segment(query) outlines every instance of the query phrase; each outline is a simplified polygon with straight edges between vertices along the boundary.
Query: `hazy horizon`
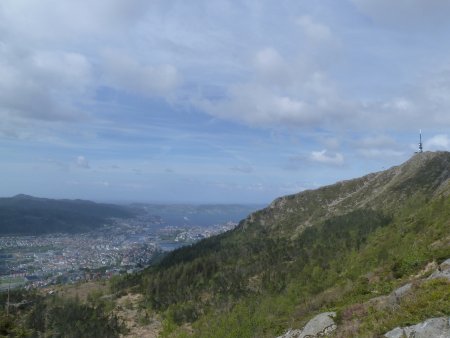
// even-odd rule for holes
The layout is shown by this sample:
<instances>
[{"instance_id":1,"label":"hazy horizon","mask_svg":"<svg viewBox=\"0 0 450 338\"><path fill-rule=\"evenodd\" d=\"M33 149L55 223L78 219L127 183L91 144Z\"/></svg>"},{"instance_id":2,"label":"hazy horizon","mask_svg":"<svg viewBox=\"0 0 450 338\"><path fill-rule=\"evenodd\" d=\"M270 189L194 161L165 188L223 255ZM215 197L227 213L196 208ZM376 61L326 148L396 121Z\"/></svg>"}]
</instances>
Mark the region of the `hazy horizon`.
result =
<instances>
[{"instance_id":1,"label":"hazy horizon","mask_svg":"<svg viewBox=\"0 0 450 338\"><path fill-rule=\"evenodd\" d=\"M26 194L22 193L20 193L13 195L0 195L0 198L11 198L16 197L22 195L29 196L35 198L51 199L60 200L85 200L100 203L123 205L136 204L161 205L186 206L199 206L203 205L208 206L220 205L227 206L237 205L248 206L254 206L261 207L266 205L268 203L241 203L237 202L235 203L231 202L227 203L217 203L213 201L194 201L190 200L184 201L176 201L148 200L138 200L104 199L100 199L76 198L69 198L62 196L46 196Z\"/></svg>"}]
</instances>

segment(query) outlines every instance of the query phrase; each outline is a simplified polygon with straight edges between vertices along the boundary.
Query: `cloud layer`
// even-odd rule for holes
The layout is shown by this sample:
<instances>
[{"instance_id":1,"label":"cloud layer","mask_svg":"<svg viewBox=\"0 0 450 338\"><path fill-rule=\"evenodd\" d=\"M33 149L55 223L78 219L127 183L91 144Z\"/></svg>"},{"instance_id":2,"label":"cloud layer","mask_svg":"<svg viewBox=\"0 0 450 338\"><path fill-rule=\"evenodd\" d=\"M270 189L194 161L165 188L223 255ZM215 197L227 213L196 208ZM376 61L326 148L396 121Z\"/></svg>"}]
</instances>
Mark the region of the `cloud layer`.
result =
<instances>
[{"instance_id":1,"label":"cloud layer","mask_svg":"<svg viewBox=\"0 0 450 338\"><path fill-rule=\"evenodd\" d=\"M424 150L448 150L450 121L450 49L448 42L450 6L446 1L428 0L350 0L319 2L248 0L239 2L226 0L185 2L181 1L109 0L88 1L44 0L33 2L22 0L2 0L0 4L0 124L1 176L9 178L3 193L42 192L64 195L68 191L76 198L83 194L100 197L140 195L140 198L173 200L182 199L267 201L281 194L318 186L394 165L408 158L417 148L418 129L423 129ZM33 180L38 173L50 189Z\"/></svg>"},{"instance_id":2,"label":"cloud layer","mask_svg":"<svg viewBox=\"0 0 450 338\"><path fill-rule=\"evenodd\" d=\"M353 71L349 62L368 47L369 41L355 40L351 24L338 26L336 18L331 19L326 11L290 3L276 9L267 2L247 2L242 6L224 1L212 4L201 2L187 6L177 2L113 1L98 1L95 5L83 0L75 3L44 0L38 5L19 0L2 2L0 9L0 32L2 39L0 46L0 113L6 121L20 118L53 121L75 121L89 117L95 109L97 92L101 87L142 97L170 99L173 103L186 105L186 101L203 112L219 118L258 127L323 128L330 130L353 128L366 130L374 127L400 129L415 126L426 110L427 118L421 122L427 127L450 122L447 112L450 107L448 74L450 67L450 59L434 62L432 71L413 74L401 79L395 92L374 96L371 92L359 93L345 86L346 80L352 81ZM361 14L373 18L380 27L392 25L390 17L399 17L398 24L415 23L419 26L425 19L436 23L450 11L450 6L440 1L431 2L422 0L389 2L385 1L353 0ZM378 48L388 47L405 37L401 31L387 38ZM379 39L377 28L365 26L365 39ZM246 26L227 21L235 15L247 21ZM426 56L433 55L431 51L417 56L418 62L425 62ZM387 73L376 85L383 86L382 81L393 82ZM399 61L382 55L385 61L394 65ZM373 75L375 70L365 67L368 80ZM373 54L366 57L368 66L377 55ZM278 24L276 29L268 23L276 20ZM353 50L355 41L360 46L358 51ZM421 36L411 43L422 43ZM230 72L225 76L224 67Z\"/></svg>"}]
</instances>

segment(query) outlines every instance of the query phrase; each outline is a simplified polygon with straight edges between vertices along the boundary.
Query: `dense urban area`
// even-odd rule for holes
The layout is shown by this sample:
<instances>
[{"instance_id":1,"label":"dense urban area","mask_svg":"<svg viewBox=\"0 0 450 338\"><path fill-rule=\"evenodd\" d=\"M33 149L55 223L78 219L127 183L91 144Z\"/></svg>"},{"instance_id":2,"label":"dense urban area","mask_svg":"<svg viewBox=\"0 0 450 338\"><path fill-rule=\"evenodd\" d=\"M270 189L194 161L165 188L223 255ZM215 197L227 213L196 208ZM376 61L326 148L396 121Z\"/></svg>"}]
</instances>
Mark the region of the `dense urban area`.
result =
<instances>
[{"instance_id":1,"label":"dense urban area","mask_svg":"<svg viewBox=\"0 0 450 338\"><path fill-rule=\"evenodd\" d=\"M153 258L160 254L234 228L237 224L231 221L226 223L207 226L197 226L190 224L174 225L165 223L160 217L151 215L142 215L138 217L127 219L113 219L111 224L90 232L75 234L51 234L35 236L0 236L0 290L23 286L30 288L47 286L53 284L66 283L111 277L118 274L129 273L142 269L150 264Z\"/></svg>"}]
</instances>

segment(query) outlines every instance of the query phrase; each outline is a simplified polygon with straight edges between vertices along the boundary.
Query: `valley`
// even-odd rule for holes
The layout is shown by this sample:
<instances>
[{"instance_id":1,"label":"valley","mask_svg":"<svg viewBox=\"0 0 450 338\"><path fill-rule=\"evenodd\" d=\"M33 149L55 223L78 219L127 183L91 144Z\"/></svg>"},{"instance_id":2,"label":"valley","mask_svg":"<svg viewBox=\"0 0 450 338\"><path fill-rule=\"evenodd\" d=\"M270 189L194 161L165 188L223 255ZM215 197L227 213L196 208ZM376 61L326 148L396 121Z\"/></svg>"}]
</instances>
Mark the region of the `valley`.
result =
<instances>
[{"instance_id":1,"label":"valley","mask_svg":"<svg viewBox=\"0 0 450 338\"><path fill-rule=\"evenodd\" d=\"M16 287L24 287L31 288L101 279L142 270L166 252L233 229L237 224L235 215L224 216L223 210L230 207L216 205L212 207L204 206L208 218L200 212L196 213L194 206L165 206L173 212L169 219L163 211L164 218L153 213L157 210L144 206L142 210L136 211L134 206L127 210L134 217L130 218L108 218L101 227L96 227L89 232L69 233L56 233L36 235L0 235L0 291ZM210 224L197 222L196 216L207 220ZM233 206L247 211L248 206ZM231 217L222 224L223 217ZM212 208L217 213L210 213ZM192 220L187 219L187 214Z\"/></svg>"}]
</instances>

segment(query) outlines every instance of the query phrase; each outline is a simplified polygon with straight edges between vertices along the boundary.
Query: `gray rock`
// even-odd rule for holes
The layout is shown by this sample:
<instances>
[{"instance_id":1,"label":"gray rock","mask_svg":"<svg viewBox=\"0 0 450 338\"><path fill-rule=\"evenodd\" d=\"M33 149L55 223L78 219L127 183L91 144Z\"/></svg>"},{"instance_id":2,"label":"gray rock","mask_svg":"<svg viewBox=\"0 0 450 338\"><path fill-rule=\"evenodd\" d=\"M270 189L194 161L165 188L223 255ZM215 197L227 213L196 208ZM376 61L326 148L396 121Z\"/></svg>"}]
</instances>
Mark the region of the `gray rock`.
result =
<instances>
[{"instance_id":1,"label":"gray rock","mask_svg":"<svg viewBox=\"0 0 450 338\"><path fill-rule=\"evenodd\" d=\"M387 307L391 307L395 306L399 303L400 299L411 291L412 287L412 283L408 283L396 289L389 294L385 296L380 296L372 299L367 302L379 310L380 310Z\"/></svg>"},{"instance_id":2,"label":"gray rock","mask_svg":"<svg viewBox=\"0 0 450 338\"><path fill-rule=\"evenodd\" d=\"M298 338L300 336L301 332L301 330L299 329L289 329L286 333L282 335L277 337L278 338Z\"/></svg>"},{"instance_id":3,"label":"gray rock","mask_svg":"<svg viewBox=\"0 0 450 338\"><path fill-rule=\"evenodd\" d=\"M410 291L412 287L412 283L408 283L397 289L392 292L392 294L396 299L400 299L402 297Z\"/></svg>"},{"instance_id":4,"label":"gray rock","mask_svg":"<svg viewBox=\"0 0 450 338\"><path fill-rule=\"evenodd\" d=\"M449 270L450 268L450 258L448 259L442 263L440 265L441 269L444 270Z\"/></svg>"},{"instance_id":5,"label":"gray rock","mask_svg":"<svg viewBox=\"0 0 450 338\"><path fill-rule=\"evenodd\" d=\"M437 270L431 274L427 279L430 280L440 278L444 278L450 280L450 270L445 270L441 271Z\"/></svg>"},{"instance_id":6,"label":"gray rock","mask_svg":"<svg viewBox=\"0 0 450 338\"><path fill-rule=\"evenodd\" d=\"M333 319L336 315L336 312L326 312L316 316L309 321L305 326L300 334L299 338L316 337L320 337L325 336L336 329L336 325Z\"/></svg>"},{"instance_id":7,"label":"gray rock","mask_svg":"<svg viewBox=\"0 0 450 338\"><path fill-rule=\"evenodd\" d=\"M448 259L439 265L439 268L432 273L427 279L430 280L438 278L444 278L450 280L450 258Z\"/></svg>"},{"instance_id":8,"label":"gray rock","mask_svg":"<svg viewBox=\"0 0 450 338\"><path fill-rule=\"evenodd\" d=\"M337 314L334 312L327 312L318 315L311 319L305 326L302 330L296 329L297 330L290 329L284 334L281 336L276 337L278 338L312 338L328 336L331 332L335 330L337 327L333 319Z\"/></svg>"},{"instance_id":9,"label":"gray rock","mask_svg":"<svg viewBox=\"0 0 450 338\"><path fill-rule=\"evenodd\" d=\"M403 328L397 327L392 330L388 332L384 335L384 337L389 338L404 338L404 332Z\"/></svg>"},{"instance_id":10,"label":"gray rock","mask_svg":"<svg viewBox=\"0 0 450 338\"><path fill-rule=\"evenodd\" d=\"M402 328L398 327L386 333L383 337L390 338L450 338L450 317L440 317L438 318L432 318L425 321L421 323L415 325Z\"/></svg>"}]
</instances>

